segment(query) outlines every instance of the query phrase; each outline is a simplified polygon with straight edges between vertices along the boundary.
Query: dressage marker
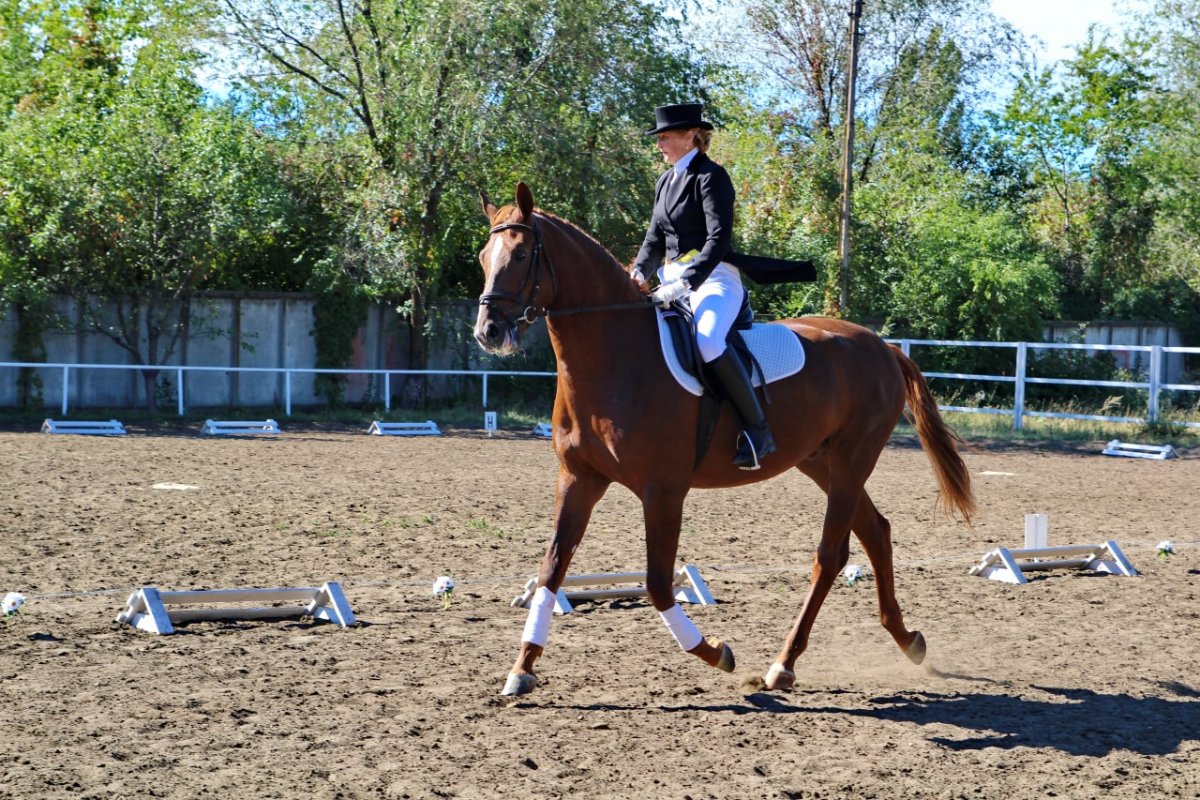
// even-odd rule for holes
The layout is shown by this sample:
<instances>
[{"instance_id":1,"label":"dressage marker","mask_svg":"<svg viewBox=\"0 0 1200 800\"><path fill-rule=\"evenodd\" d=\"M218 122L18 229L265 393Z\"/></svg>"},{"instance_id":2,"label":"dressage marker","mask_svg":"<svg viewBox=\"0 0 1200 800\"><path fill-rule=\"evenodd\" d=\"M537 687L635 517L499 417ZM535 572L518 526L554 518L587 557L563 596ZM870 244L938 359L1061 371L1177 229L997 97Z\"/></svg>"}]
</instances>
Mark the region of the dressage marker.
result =
<instances>
[{"instance_id":1,"label":"dressage marker","mask_svg":"<svg viewBox=\"0 0 1200 800\"><path fill-rule=\"evenodd\" d=\"M497 412L493 411L485 411L484 416L484 429L487 433L489 437L498 429L497 416Z\"/></svg>"},{"instance_id":2,"label":"dressage marker","mask_svg":"<svg viewBox=\"0 0 1200 800\"><path fill-rule=\"evenodd\" d=\"M327 582L318 588L235 589L183 591L161 591L154 587L143 587L130 596L124 609L116 618L117 622L129 624L141 630L164 635L174 633L175 625L198 620L235 620L280 619L310 617L335 623L343 627L351 627L357 622L339 583ZM251 607L227 604L238 603L268 603L277 605ZM204 607L175 608L183 605Z\"/></svg>"},{"instance_id":3,"label":"dressage marker","mask_svg":"<svg viewBox=\"0 0 1200 800\"><path fill-rule=\"evenodd\" d=\"M997 548L985 554L981 562L970 570L968 574L1017 585L1028 583L1025 572L1054 569L1086 569L1104 573L1134 576L1138 574L1115 542L1110 540L1100 544L1073 545L1052 547L1048 545L1048 516L1044 514L1027 514L1025 518L1025 547L1020 549Z\"/></svg>"},{"instance_id":4,"label":"dressage marker","mask_svg":"<svg viewBox=\"0 0 1200 800\"><path fill-rule=\"evenodd\" d=\"M272 419L260 421L221 421L209 419L204 424L200 431L201 435L274 435L282 432L277 422Z\"/></svg>"},{"instance_id":5,"label":"dressage marker","mask_svg":"<svg viewBox=\"0 0 1200 800\"><path fill-rule=\"evenodd\" d=\"M372 435L389 436L413 436L440 435L441 432L436 424L431 419L424 422L392 422L374 421L368 429L368 433Z\"/></svg>"},{"instance_id":6,"label":"dressage marker","mask_svg":"<svg viewBox=\"0 0 1200 800\"><path fill-rule=\"evenodd\" d=\"M117 436L126 435L127 431L118 420L98 421L74 421L45 419L40 432L55 434L67 434Z\"/></svg>"},{"instance_id":7,"label":"dressage marker","mask_svg":"<svg viewBox=\"0 0 1200 800\"><path fill-rule=\"evenodd\" d=\"M540 438L552 438L553 432L551 425L547 423L537 423L532 430L533 435Z\"/></svg>"},{"instance_id":8,"label":"dressage marker","mask_svg":"<svg viewBox=\"0 0 1200 800\"><path fill-rule=\"evenodd\" d=\"M573 611L572 601L646 597L648 593L645 587L646 572L629 573L607 573L566 576L555 596L554 614L567 614ZM675 601L703 605L716 605L715 601L697 567L688 565L675 571L673 585ZM523 593L514 598L511 606L528 608L537 588L537 578L533 577L525 584ZM594 588L602 586L610 588Z\"/></svg>"},{"instance_id":9,"label":"dressage marker","mask_svg":"<svg viewBox=\"0 0 1200 800\"><path fill-rule=\"evenodd\" d=\"M1178 454L1171 444L1159 445L1148 445L1124 443L1119 440L1112 440L1107 443L1106 448L1101 452L1105 455L1157 460L1165 460L1169 458L1179 458Z\"/></svg>"}]
</instances>

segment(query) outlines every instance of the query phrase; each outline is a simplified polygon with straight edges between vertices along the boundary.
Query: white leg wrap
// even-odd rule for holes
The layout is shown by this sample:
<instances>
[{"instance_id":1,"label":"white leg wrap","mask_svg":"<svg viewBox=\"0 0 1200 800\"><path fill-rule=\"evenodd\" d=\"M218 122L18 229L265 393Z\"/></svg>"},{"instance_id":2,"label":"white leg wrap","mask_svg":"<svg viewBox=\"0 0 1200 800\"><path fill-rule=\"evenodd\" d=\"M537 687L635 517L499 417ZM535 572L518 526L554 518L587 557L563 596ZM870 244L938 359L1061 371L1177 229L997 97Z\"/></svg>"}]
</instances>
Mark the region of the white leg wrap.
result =
<instances>
[{"instance_id":1,"label":"white leg wrap","mask_svg":"<svg viewBox=\"0 0 1200 800\"><path fill-rule=\"evenodd\" d=\"M529 612L522 636L522 641L544 647L548 638L548 634L553 613L555 594L543 585L537 589L531 601Z\"/></svg>"},{"instance_id":2,"label":"white leg wrap","mask_svg":"<svg viewBox=\"0 0 1200 800\"><path fill-rule=\"evenodd\" d=\"M703 640L701 633L679 605L675 604L668 610L659 612L662 619L672 636L684 651L690 651L699 645Z\"/></svg>"}]
</instances>

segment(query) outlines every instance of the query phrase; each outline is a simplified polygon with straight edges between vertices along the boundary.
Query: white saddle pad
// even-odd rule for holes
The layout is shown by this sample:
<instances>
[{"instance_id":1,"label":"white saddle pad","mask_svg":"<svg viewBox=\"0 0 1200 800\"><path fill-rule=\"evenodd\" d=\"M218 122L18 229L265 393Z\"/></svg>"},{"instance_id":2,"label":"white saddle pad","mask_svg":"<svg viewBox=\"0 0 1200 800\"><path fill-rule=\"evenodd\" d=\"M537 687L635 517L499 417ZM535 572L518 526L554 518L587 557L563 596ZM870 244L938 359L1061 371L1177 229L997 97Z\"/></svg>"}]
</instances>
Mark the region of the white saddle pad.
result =
<instances>
[{"instance_id":1,"label":"white saddle pad","mask_svg":"<svg viewBox=\"0 0 1200 800\"><path fill-rule=\"evenodd\" d=\"M805 352L799 337L791 330L783 325L755 323L749 330L741 330L741 335L761 367L767 383L771 383L795 374L803 368L805 361ZM698 379L690 374L680 363L671 340L670 330L663 318L663 312L660 308L656 316L662 353L672 375L685 390L696 396L703 395L703 389ZM753 370L754 385L759 387L762 383L757 370Z\"/></svg>"}]
</instances>

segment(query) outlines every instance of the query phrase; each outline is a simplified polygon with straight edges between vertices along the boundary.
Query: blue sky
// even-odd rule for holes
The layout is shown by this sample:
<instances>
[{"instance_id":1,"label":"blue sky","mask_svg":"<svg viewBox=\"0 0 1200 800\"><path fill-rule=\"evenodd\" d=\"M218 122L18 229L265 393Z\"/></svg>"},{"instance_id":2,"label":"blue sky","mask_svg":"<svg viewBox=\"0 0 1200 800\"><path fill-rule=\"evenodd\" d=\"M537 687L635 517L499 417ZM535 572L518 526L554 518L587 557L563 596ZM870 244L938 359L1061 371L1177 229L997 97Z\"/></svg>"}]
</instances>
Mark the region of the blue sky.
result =
<instances>
[{"instance_id":1,"label":"blue sky","mask_svg":"<svg viewBox=\"0 0 1200 800\"><path fill-rule=\"evenodd\" d=\"M1085 40L1089 24L1100 24L1119 34L1123 21L1128 19L1129 0L992 0L991 9L994 14L1007 20L1028 37L1036 37L1043 42L1038 54L1044 64L1062 59L1071 55L1073 46Z\"/></svg>"}]
</instances>

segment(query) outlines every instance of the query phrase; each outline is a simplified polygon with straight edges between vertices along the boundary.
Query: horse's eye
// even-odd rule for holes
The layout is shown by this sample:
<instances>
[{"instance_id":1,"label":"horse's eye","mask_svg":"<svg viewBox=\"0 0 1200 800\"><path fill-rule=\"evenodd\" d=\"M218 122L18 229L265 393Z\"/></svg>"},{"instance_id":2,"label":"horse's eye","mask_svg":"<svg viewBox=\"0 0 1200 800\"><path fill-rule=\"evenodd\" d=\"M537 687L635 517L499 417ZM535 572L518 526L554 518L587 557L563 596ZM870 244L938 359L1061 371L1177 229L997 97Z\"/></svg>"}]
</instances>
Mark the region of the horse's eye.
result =
<instances>
[{"instance_id":1,"label":"horse's eye","mask_svg":"<svg viewBox=\"0 0 1200 800\"><path fill-rule=\"evenodd\" d=\"M516 260L524 260L526 256L526 251L522 249L518 249L513 252L513 258Z\"/></svg>"}]
</instances>

